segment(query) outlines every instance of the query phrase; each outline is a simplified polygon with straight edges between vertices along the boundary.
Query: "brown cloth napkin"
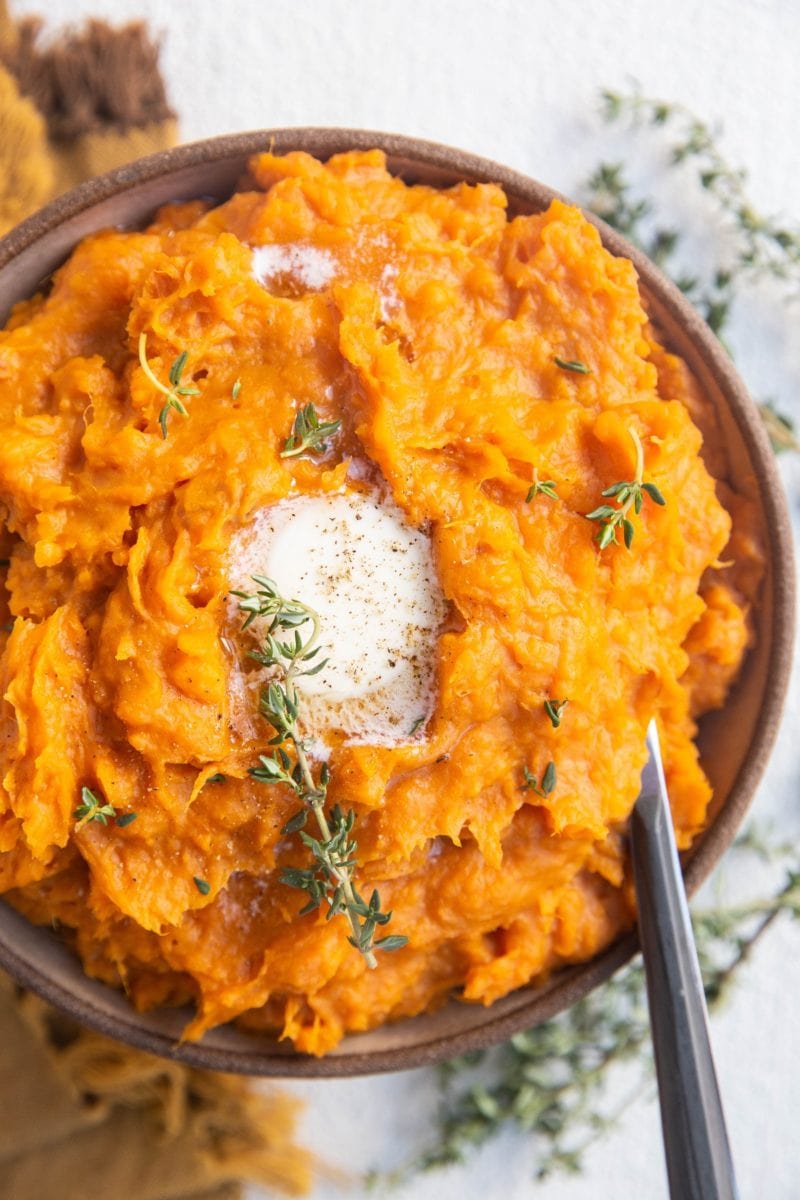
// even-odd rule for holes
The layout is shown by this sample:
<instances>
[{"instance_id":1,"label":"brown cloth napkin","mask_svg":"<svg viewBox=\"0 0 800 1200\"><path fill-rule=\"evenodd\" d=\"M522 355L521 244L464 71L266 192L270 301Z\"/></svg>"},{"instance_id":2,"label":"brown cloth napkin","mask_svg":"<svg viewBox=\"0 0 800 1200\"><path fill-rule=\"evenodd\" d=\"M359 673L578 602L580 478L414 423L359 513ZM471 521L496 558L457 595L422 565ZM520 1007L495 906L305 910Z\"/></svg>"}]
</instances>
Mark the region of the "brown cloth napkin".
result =
<instances>
[{"instance_id":1,"label":"brown cloth napkin","mask_svg":"<svg viewBox=\"0 0 800 1200\"><path fill-rule=\"evenodd\" d=\"M310 1189L315 1162L294 1140L298 1104L277 1090L263 1094L248 1080L191 1069L132 1049L85 1030L20 990L0 973L0 1200L240 1200L243 1182L253 1182L288 1195L302 1195ZM158 68L158 49L141 22L115 29L98 20L41 43L42 21L31 17L16 24L0 0L0 235L51 198L84 179L176 142L177 128Z\"/></svg>"},{"instance_id":2,"label":"brown cloth napkin","mask_svg":"<svg viewBox=\"0 0 800 1200\"><path fill-rule=\"evenodd\" d=\"M42 42L43 21L33 16L14 23L4 0L0 0L0 235L24 217L61 192L90 177L177 142L177 126L158 67L158 48L142 21L115 28L96 20Z\"/></svg>"}]
</instances>

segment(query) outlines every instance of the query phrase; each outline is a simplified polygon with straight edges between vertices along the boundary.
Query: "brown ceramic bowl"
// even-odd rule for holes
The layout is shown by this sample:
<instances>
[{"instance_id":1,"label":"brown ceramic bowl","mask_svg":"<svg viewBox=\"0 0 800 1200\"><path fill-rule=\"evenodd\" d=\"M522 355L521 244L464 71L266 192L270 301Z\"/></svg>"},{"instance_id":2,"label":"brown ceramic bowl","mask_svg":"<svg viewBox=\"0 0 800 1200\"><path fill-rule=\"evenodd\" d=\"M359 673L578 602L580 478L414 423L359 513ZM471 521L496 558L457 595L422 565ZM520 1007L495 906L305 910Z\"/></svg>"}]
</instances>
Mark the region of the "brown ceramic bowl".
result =
<instances>
[{"instance_id":1,"label":"brown ceramic bowl","mask_svg":"<svg viewBox=\"0 0 800 1200\"><path fill-rule=\"evenodd\" d=\"M636 952L637 938L629 934L591 962L558 973L544 986L522 988L488 1008L454 1001L436 1012L345 1039L333 1053L320 1060L301 1055L274 1040L225 1027L213 1030L197 1043L179 1044L186 1013L172 1011L136 1012L123 994L85 976L79 962L50 929L35 927L0 902L0 963L20 982L87 1025L138 1047L200 1066L233 1072L285 1076L334 1076L394 1070L430 1063L502 1040L549 1017L586 995ZM613 231L596 221L608 249L635 262L647 304L668 346L687 362L716 408L736 479L757 501L767 568L755 620L757 639L725 708L703 720L700 736L701 760L716 793L710 824L685 859L687 890L696 890L729 845L751 799L773 743L789 673L793 624L792 544L787 511L772 452L758 414L722 347L686 300L647 259ZM82 185L24 222L0 242L0 322L13 303L32 294L86 234L111 225L140 226L162 203L205 195L224 200L236 187L250 154L272 146L278 153L300 148L324 159L344 149L382 147L392 170L407 179L443 187L459 181L500 183L508 195L512 214L545 209L555 194L550 189L509 169L461 151L407 137L343 129L302 128L267 130L218 138L159 153Z\"/></svg>"}]
</instances>

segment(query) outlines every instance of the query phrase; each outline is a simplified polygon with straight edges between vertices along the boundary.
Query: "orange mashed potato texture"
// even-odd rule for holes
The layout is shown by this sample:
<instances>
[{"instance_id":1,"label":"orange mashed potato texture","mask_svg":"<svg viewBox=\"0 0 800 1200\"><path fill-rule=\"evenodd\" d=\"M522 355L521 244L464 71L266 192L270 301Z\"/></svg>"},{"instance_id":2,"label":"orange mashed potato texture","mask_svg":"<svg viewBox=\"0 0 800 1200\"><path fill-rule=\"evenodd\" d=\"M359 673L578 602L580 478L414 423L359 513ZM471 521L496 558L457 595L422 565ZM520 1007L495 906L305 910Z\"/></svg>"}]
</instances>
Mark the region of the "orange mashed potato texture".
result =
<instances>
[{"instance_id":1,"label":"orange mashed potato texture","mask_svg":"<svg viewBox=\"0 0 800 1200\"><path fill-rule=\"evenodd\" d=\"M138 1008L194 1001L189 1037L240 1016L249 1027L278 1030L304 1052L324 1054L345 1034L432 1008L454 992L485 1005L560 965L590 959L634 920L624 826L638 791L647 721L658 718L679 844L685 848L703 827L711 794L692 741L697 713L722 701L747 645L746 598L735 589L736 572L717 567L739 512L738 557L756 554L746 532L747 506L706 470L696 418L714 423L684 365L659 346L641 302L633 265L608 253L581 212L555 200L546 213L509 220L498 186L412 187L387 173L381 152L344 154L323 165L303 153L256 156L244 189L216 208L203 201L166 207L143 232L109 230L83 240L43 294L18 306L0 340L0 495L5 523L7 624L1 661L0 888L32 921L60 925L92 976L125 988ZM279 831L298 805L284 787L265 787L247 774L274 733L262 718L237 722L231 688L246 652L227 598L230 541L256 511L290 496L370 488L351 462L366 463L410 524L429 532L449 616L436 642L436 706L425 731L398 745L355 745L333 736L329 801L356 810L360 892L378 887L394 931L411 939L372 970L349 944L347 920L297 915L307 897L279 882L281 867L304 864L306 850ZM664 508L645 499L631 547L597 548L597 523L585 518L611 484L634 477L634 430L644 446L645 477L664 493ZM298 407L343 424L323 457L279 457ZM185 349L188 416L171 411L166 440L157 422L163 401L140 365L136 346L144 330L151 369L161 381ZM76 824L82 786L136 821ZM254 246L294 247L266 287L253 275ZM553 761L558 783L545 798L524 787L523 767L539 778ZM300 246L325 256L331 271L292 270ZM534 478L556 481L558 498L525 499ZM556 729L542 707L548 698L570 700ZM589 374L561 369L555 357L586 363Z\"/></svg>"}]
</instances>

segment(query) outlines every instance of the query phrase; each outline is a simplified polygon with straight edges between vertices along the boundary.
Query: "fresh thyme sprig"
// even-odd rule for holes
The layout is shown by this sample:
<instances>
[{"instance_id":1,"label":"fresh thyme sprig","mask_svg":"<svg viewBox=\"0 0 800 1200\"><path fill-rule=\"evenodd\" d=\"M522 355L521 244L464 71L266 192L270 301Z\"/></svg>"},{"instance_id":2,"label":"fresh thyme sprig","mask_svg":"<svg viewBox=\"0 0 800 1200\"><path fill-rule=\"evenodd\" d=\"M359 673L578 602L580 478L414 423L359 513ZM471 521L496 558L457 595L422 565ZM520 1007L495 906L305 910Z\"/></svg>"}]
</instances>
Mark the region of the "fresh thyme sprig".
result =
<instances>
[{"instance_id":1,"label":"fresh thyme sprig","mask_svg":"<svg viewBox=\"0 0 800 1200\"><path fill-rule=\"evenodd\" d=\"M96 822L107 826L110 820L114 820L118 827L123 828L136 819L138 813L132 812L119 814L113 804L106 802L85 785L81 790L81 803L73 812L73 816L76 821L75 832L79 831L85 825L92 822Z\"/></svg>"},{"instance_id":2,"label":"fresh thyme sprig","mask_svg":"<svg viewBox=\"0 0 800 1200\"><path fill-rule=\"evenodd\" d=\"M174 361L169 372L169 388L157 378L149 364L146 353L147 339L146 331L142 330L139 337L138 348L139 362L147 378L156 389L167 398L159 414L159 421L163 438L167 439L167 422L170 409L173 409L181 415L187 416L188 412L180 397L199 396L199 390L196 386L183 384L181 380L188 356L185 350Z\"/></svg>"},{"instance_id":3,"label":"fresh thyme sprig","mask_svg":"<svg viewBox=\"0 0 800 1200\"><path fill-rule=\"evenodd\" d=\"M676 228L658 222L656 206L649 198L635 196L621 163L601 163L586 182L587 206L642 249L673 278L678 287L686 293L718 336L723 336L744 282L769 278L793 298L800 297L800 227L759 213L746 194L747 173L730 165L719 151L714 131L683 105L643 96L639 90L626 94L609 91L602 93L602 111L607 122L626 122L632 127L645 127L677 135L670 148L670 165L693 170L699 191L709 196L717 206L721 236L716 262L704 281L681 272L674 260L682 242ZM759 406L775 451L800 450L793 423L770 401L762 401Z\"/></svg>"},{"instance_id":4,"label":"fresh thyme sprig","mask_svg":"<svg viewBox=\"0 0 800 1200\"><path fill-rule=\"evenodd\" d=\"M285 458L293 457L304 453L321 454L329 448L327 439L333 436L341 426L341 420L320 422L313 403L309 403L297 411L291 433L285 442L280 457Z\"/></svg>"},{"instance_id":5,"label":"fresh thyme sprig","mask_svg":"<svg viewBox=\"0 0 800 1200\"><path fill-rule=\"evenodd\" d=\"M395 1172L390 1181L398 1184L410 1175L465 1161L474 1151L512 1126L534 1136L537 1153L536 1176L540 1181L557 1170L578 1171L586 1149L622 1115L619 1109L606 1113L596 1107L610 1064L639 1059L640 1073L633 1090L634 1097L651 1084L650 1058L645 1056L649 1036L643 972L639 963L617 974L610 983L596 990L565 1013L511 1039L496 1052L481 1052L451 1061L440 1068L440 1106L435 1122L435 1137L410 1166Z\"/></svg>"},{"instance_id":6,"label":"fresh thyme sprig","mask_svg":"<svg viewBox=\"0 0 800 1200\"><path fill-rule=\"evenodd\" d=\"M246 629L256 618L265 618L268 624L260 649L249 652L252 658L271 671L271 677L260 692L260 712L273 727L272 753L259 756L259 765L249 770L252 777L265 784L285 786L295 793L302 806L283 827L283 835L297 834L312 856L313 866L305 868L285 868L281 876L283 883L306 892L309 898L300 915L308 914L327 903L327 920L344 913L351 927L350 941L372 969L377 965L375 950L398 950L409 940L400 934L375 938L376 931L389 923L392 913L382 911L379 893L374 889L368 903L359 895L354 882L357 863L357 842L351 837L356 815L336 805L328 812L325 807L329 778L328 766L323 763L316 778L298 725L301 697L296 680L322 671L327 660L319 659L320 620L318 614L303 602L284 599L273 579L255 575L256 593L235 591ZM309 813L314 815L320 836L316 837L304 831Z\"/></svg>"},{"instance_id":7,"label":"fresh thyme sprig","mask_svg":"<svg viewBox=\"0 0 800 1200\"><path fill-rule=\"evenodd\" d=\"M800 265L800 230L784 221L758 213L746 194L746 172L731 166L719 150L715 132L684 105L646 97L637 89L628 94L605 90L601 95L603 117L609 122L626 120L632 125L667 128L677 136L671 147L671 162L676 165L690 161L696 169L701 187L715 199L737 239L737 266L756 275L764 275L798 283L796 272Z\"/></svg>"},{"instance_id":8,"label":"fresh thyme sprig","mask_svg":"<svg viewBox=\"0 0 800 1200\"><path fill-rule=\"evenodd\" d=\"M430 1145L409 1165L389 1175L372 1174L369 1181L399 1183L421 1171L465 1161L470 1153L513 1126L534 1137L537 1178L542 1179L559 1170L577 1172L587 1149L617 1122L632 1103L653 1088L653 1070L643 966L636 960L568 1010L526 1032L518 1034L497 1050L481 1052L445 1063L440 1070L440 1107ZM692 916L707 1000L712 1012L725 1000L738 967L750 957L761 938L782 915L800 920L800 862L788 863L780 886L772 896L733 906L719 905ZM611 1067L628 1062L635 1076L622 1102L612 1105L603 1096ZM752 839L742 838L734 853L753 851ZM766 855L785 859L786 850L775 848Z\"/></svg>"},{"instance_id":9,"label":"fresh thyme sprig","mask_svg":"<svg viewBox=\"0 0 800 1200\"><path fill-rule=\"evenodd\" d=\"M601 505L586 515L587 519L599 522L600 526L595 538L601 551L611 544L618 544L617 535L621 530L625 547L631 549L635 528L629 516L632 507L637 516L641 511L645 494L661 507L667 503L655 484L643 481L644 459L642 443L635 429L630 427L629 432L636 449L635 476L633 480L616 483L603 490L601 496L615 500L617 507L610 505Z\"/></svg>"}]
</instances>

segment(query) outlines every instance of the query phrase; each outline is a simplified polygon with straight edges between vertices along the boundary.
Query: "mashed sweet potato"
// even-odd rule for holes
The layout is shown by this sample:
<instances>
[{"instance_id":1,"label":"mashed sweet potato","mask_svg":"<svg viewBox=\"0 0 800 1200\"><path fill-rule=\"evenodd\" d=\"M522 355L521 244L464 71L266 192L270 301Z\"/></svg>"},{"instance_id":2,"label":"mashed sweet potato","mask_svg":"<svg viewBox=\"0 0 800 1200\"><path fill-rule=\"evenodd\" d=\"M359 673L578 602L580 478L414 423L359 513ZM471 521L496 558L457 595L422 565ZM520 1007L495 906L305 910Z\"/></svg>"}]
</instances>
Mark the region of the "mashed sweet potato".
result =
<instances>
[{"instance_id":1,"label":"mashed sweet potato","mask_svg":"<svg viewBox=\"0 0 800 1200\"><path fill-rule=\"evenodd\" d=\"M167 206L144 232L109 230L85 239L42 294L18 306L0 340L0 496L5 524L7 622L2 655L0 889L35 922L60 924L91 975L125 988L137 1007L195 1001L189 1038L230 1019L283 1032L300 1050L321 1055L345 1034L433 1007L453 992L485 1005L559 965L590 959L633 921L624 835L645 755L644 728L657 715L679 844L685 848L703 827L711 794L693 743L696 715L723 700L748 643L747 609L759 574L748 504L708 474L696 421L714 423L684 365L660 347L643 308L633 265L604 251L597 233L576 209L556 201L545 214L508 220L503 191L487 184L436 191L393 179L380 152L339 155L324 166L303 153L253 158L249 183L226 203ZM367 464L412 525L429 531L449 615L436 642L436 708L423 734L391 746L333 739L330 800L356 809L360 889L378 886L395 930L411 940L370 971L348 943L346 921L298 914L304 898L279 881L279 867L302 856L297 839L279 834L297 801L247 775L273 731L234 720L231 681L242 657L227 601L230 540L255 512L288 496L370 487L353 463ZM664 493L663 508L645 498L632 545L598 548L593 511L610 485L633 477L634 431L644 447L645 477ZM279 456L298 407L308 403L343 427L324 458ZM186 350L184 377L199 390L160 432L161 396L146 377L136 349L144 330L151 369L161 381ZM78 824L74 814L84 786L133 821ZM552 761L557 784L543 796L525 786L525 768L538 780ZM269 287L254 272L254 248L269 246ZM732 512L736 520L735 567L722 566ZM533 479L554 480L558 496L528 496ZM543 703L569 699L556 728Z\"/></svg>"}]
</instances>

